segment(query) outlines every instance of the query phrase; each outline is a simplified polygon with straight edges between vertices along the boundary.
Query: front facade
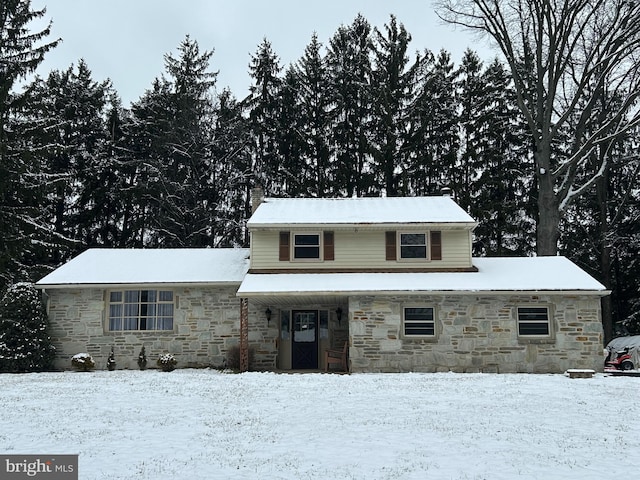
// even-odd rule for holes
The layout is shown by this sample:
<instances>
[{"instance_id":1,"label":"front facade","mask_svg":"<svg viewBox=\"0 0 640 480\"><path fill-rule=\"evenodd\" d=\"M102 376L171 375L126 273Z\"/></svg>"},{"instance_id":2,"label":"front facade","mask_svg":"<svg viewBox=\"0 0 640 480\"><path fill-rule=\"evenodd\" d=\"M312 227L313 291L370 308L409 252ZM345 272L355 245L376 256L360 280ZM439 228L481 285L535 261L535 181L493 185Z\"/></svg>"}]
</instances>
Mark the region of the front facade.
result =
<instances>
[{"instance_id":1,"label":"front facade","mask_svg":"<svg viewBox=\"0 0 640 480\"><path fill-rule=\"evenodd\" d=\"M456 371L461 372L562 372L569 368L602 368L600 298L608 293L605 288L564 257L522 258L472 258L471 250L474 221L449 197L323 199L256 199L254 213L247 225L251 236L251 249L159 251L139 250L90 250L37 283L46 292L54 340L60 352L58 367L68 369L68 358L82 350L92 354L100 366L113 345L119 367L134 368L137 352L143 344L150 354L174 353L181 366L224 366L233 350L251 352L250 368L264 370L323 370L326 350L347 347L350 372ZM87 255L100 258L90 274L86 273ZM155 273L146 255L164 257ZM100 276L115 264L121 267Z\"/></svg>"}]
</instances>

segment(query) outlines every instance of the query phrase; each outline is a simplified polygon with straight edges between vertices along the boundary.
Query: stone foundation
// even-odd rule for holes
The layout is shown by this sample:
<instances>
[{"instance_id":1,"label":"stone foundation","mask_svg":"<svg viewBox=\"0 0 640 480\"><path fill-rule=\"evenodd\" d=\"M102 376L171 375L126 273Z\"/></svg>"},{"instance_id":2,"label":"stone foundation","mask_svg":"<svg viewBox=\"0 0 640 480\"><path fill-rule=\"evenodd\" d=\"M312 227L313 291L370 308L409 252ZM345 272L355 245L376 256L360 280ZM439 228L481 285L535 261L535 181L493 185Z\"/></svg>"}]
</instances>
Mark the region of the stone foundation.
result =
<instances>
[{"instance_id":1,"label":"stone foundation","mask_svg":"<svg viewBox=\"0 0 640 480\"><path fill-rule=\"evenodd\" d=\"M561 373L570 368L587 368L602 371L603 355L600 298L591 296L482 296L451 295L447 296L368 296L352 297L349 303L351 372L438 372L442 371L502 373L506 372ZM547 339L518 338L517 330L516 307L523 305L549 305L551 314L551 336ZM427 339L403 337L402 310L405 306L434 306L436 321L436 337Z\"/></svg>"}]
</instances>

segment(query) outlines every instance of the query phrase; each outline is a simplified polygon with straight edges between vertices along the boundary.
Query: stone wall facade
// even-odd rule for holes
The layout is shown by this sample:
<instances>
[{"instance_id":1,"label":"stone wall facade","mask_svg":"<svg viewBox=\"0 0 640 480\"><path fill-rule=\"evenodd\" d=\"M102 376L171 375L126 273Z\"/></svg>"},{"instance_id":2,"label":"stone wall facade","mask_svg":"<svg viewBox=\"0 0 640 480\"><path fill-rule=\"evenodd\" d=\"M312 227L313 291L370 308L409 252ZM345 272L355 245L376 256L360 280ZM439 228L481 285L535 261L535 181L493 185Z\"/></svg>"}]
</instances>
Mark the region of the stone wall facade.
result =
<instances>
[{"instance_id":1,"label":"stone wall facade","mask_svg":"<svg viewBox=\"0 0 640 480\"><path fill-rule=\"evenodd\" d=\"M443 371L466 372L496 372L561 373L570 368L588 368L602 371L603 355L600 298L596 296L511 296L434 295L430 296L364 296L352 297L349 302L350 360L351 372L436 372ZM551 334L549 339L534 339L517 336L517 306L550 306ZM434 339L404 337L402 314L404 306L419 306L435 307L436 334Z\"/></svg>"},{"instance_id":2,"label":"stone wall facade","mask_svg":"<svg viewBox=\"0 0 640 480\"><path fill-rule=\"evenodd\" d=\"M49 318L52 338L57 351L55 366L59 369L71 369L71 356L81 352L90 353L95 360L97 369L105 369L109 353L113 345L117 369L137 369L137 358L141 348L145 346L149 368L154 368L157 357L165 352L174 354L178 362L178 367L219 367L224 366L228 350L239 343L240 309L240 299L236 297L236 287L181 287L172 289L174 293L174 329L170 331L108 331L107 291L103 289L47 289ZM262 314L250 304L249 309L249 342L254 353L251 369L266 370L275 368L276 357L275 334L271 332Z\"/></svg>"}]
</instances>

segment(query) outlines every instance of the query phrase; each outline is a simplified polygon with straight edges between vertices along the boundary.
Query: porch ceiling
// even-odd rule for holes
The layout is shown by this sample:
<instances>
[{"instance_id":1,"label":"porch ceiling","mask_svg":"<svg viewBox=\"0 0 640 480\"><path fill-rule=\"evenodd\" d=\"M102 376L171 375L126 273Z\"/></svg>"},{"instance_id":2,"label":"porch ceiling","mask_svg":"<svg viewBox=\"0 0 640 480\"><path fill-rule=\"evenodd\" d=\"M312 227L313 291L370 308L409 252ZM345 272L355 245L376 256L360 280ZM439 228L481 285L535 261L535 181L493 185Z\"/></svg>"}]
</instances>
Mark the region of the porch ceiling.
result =
<instances>
[{"instance_id":1,"label":"porch ceiling","mask_svg":"<svg viewBox=\"0 0 640 480\"><path fill-rule=\"evenodd\" d=\"M308 295L286 296L265 296L249 297L252 304L265 307L293 308L308 305L315 305L319 304L324 305L341 305L347 303L348 297L344 296L334 296L328 295L318 296Z\"/></svg>"}]
</instances>

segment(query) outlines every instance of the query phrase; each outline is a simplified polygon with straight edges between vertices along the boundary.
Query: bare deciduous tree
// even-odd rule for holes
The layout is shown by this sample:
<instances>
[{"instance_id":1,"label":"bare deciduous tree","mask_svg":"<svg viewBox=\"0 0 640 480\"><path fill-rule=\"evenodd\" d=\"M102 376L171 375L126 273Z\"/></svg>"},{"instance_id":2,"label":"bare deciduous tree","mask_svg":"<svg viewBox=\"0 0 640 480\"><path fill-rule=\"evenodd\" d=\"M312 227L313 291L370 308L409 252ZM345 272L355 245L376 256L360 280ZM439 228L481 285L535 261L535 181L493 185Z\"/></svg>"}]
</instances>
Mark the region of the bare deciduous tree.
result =
<instances>
[{"instance_id":1,"label":"bare deciduous tree","mask_svg":"<svg viewBox=\"0 0 640 480\"><path fill-rule=\"evenodd\" d=\"M558 225L563 211L572 200L593 186L606 169L609 155L601 153L609 148L613 139L618 138L640 123L640 112L636 105L640 91L640 21L640 2L632 0L440 0L436 2L437 13L444 21L468 28L488 37L497 45L511 69L520 107L526 119L534 147L539 215L537 233L537 251L539 255L556 255L559 235ZM601 109L603 96L616 99L607 111ZM561 152L554 150L560 143L564 142ZM594 156L601 160L596 164L592 161Z\"/></svg>"}]
</instances>

